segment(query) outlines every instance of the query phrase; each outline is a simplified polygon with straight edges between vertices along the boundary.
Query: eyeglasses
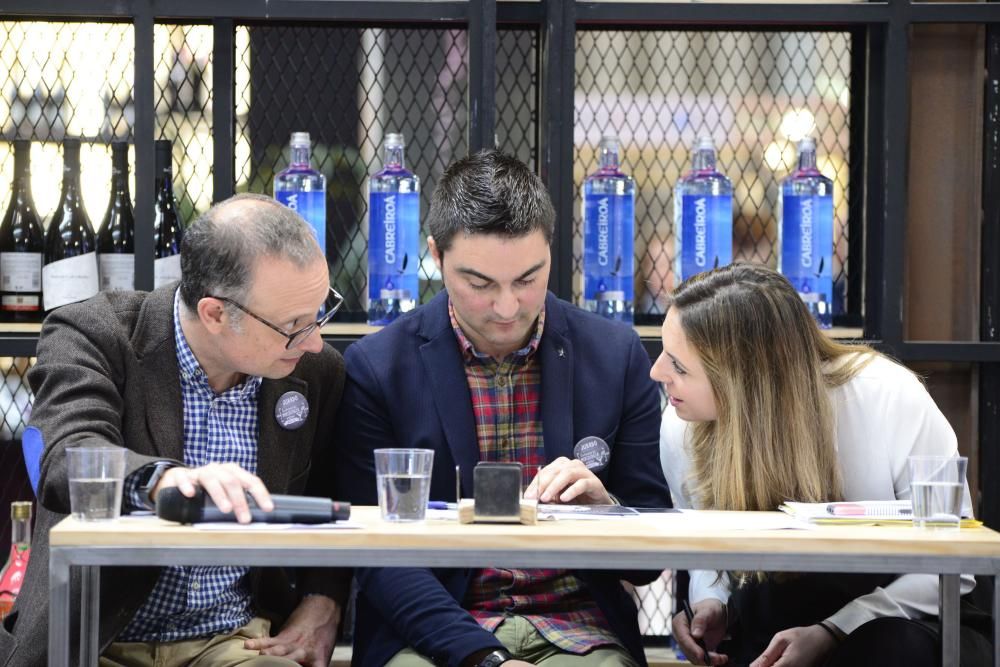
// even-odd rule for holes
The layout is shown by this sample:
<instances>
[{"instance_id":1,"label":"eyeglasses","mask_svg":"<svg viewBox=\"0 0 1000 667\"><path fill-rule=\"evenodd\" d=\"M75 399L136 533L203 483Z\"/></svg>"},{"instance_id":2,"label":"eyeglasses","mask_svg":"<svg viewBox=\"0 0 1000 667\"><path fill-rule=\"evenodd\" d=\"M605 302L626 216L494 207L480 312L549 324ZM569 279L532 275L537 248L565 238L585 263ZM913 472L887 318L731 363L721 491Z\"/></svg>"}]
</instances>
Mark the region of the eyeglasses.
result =
<instances>
[{"instance_id":1,"label":"eyeglasses","mask_svg":"<svg viewBox=\"0 0 1000 667\"><path fill-rule=\"evenodd\" d=\"M332 287L330 287L328 296L316 321L292 333L288 333L278 326L259 316L235 301L226 297L205 295L209 298L214 298L226 302L285 337L287 338L286 349L291 349L299 345L315 330L325 325L341 307L344 302L343 296Z\"/></svg>"}]
</instances>

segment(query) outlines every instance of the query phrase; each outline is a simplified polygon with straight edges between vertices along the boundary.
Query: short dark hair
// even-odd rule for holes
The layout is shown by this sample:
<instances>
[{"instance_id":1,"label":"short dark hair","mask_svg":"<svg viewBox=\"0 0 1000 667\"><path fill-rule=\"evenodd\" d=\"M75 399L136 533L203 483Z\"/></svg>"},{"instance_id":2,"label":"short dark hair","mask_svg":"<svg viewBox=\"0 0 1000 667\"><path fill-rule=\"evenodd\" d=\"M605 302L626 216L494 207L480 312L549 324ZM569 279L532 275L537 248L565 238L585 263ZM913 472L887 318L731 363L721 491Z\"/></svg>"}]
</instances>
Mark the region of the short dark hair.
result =
<instances>
[{"instance_id":1,"label":"short dark hair","mask_svg":"<svg viewBox=\"0 0 1000 667\"><path fill-rule=\"evenodd\" d=\"M492 149L488 149L458 160L448 167L433 193L428 218L428 230L441 254L449 248L456 234L495 234L510 237L523 237L537 230L542 231L547 243L551 243L555 220L555 214L547 189L539 177L517 159Z\"/></svg>"},{"instance_id":2,"label":"short dark hair","mask_svg":"<svg viewBox=\"0 0 1000 667\"><path fill-rule=\"evenodd\" d=\"M188 311L194 312L200 299L209 295L229 298L240 303L245 302L253 280L252 271L257 259L267 256L287 259L297 266L304 268L323 256L312 229L298 213L264 195L243 193L218 203L201 216L185 231L181 245L181 298ZM240 312L231 308L234 321L240 320Z\"/></svg>"}]
</instances>

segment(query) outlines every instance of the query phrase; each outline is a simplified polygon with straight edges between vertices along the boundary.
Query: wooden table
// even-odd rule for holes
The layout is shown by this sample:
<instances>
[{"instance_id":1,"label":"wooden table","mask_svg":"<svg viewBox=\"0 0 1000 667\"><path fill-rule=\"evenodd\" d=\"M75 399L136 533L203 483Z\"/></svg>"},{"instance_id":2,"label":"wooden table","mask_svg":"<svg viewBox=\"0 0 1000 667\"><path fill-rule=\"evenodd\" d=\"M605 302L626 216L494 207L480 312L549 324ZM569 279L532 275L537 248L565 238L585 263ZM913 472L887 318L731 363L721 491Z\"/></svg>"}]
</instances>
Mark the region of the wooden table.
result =
<instances>
[{"instance_id":1,"label":"wooden table","mask_svg":"<svg viewBox=\"0 0 1000 667\"><path fill-rule=\"evenodd\" d=\"M100 567L145 565L346 566L498 567L594 569L694 569L847 572L927 573L940 575L944 666L958 666L959 574L1000 575L1000 534L982 527L947 533L905 527L832 526L798 530L744 530L746 514L721 512L647 514L621 520L540 522L537 526L507 525L460 525L455 521L434 520L419 524L390 524L382 522L375 507L354 507L351 519L363 525L361 529L279 529L218 532L147 519L126 519L105 523L83 523L67 517L50 532L49 666L69 665L70 568L82 567L81 664L97 665ZM994 593L994 636L1000 627L1000 587ZM1000 667L1000 647L995 647L994 666Z\"/></svg>"}]
</instances>

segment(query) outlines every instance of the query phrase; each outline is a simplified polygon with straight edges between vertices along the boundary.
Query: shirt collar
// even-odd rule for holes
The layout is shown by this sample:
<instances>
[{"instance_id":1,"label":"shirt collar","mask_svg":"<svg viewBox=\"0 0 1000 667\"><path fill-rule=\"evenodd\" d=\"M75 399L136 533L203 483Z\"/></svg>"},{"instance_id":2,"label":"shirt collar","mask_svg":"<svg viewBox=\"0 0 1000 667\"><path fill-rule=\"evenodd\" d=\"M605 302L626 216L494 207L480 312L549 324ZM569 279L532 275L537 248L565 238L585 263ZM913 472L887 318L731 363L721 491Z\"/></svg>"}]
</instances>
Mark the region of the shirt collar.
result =
<instances>
[{"instance_id":1,"label":"shirt collar","mask_svg":"<svg viewBox=\"0 0 1000 667\"><path fill-rule=\"evenodd\" d=\"M475 359L488 360L491 356L476 350L473 344L464 333L456 318L453 304L449 296L448 303L448 311L451 325L466 363L470 362ZM535 330L525 346L514 352L509 356L529 358L537 351L544 328L545 310L543 305L536 321Z\"/></svg>"},{"instance_id":2,"label":"shirt collar","mask_svg":"<svg viewBox=\"0 0 1000 667\"><path fill-rule=\"evenodd\" d=\"M200 385L212 391L205 373L190 347L181 325L179 289L175 291L173 309L175 348L182 384ZM237 398L247 398L256 396L261 384L262 378L258 376L248 376L244 382L222 393L230 395L235 394Z\"/></svg>"}]
</instances>

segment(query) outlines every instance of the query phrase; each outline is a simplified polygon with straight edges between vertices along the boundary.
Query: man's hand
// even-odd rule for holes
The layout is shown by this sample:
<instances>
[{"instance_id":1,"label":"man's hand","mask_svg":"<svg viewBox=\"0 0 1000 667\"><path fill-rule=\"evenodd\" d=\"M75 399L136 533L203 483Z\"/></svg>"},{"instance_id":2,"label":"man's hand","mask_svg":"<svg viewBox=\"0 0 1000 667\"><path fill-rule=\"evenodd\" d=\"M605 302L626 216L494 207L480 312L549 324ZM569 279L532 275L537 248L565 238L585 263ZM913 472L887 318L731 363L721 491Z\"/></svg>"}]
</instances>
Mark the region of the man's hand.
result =
<instances>
[{"instance_id":1,"label":"man's hand","mask_svg":"<svg viewBox=\"0 0 1000 667\"><path fill-rule=\"evenodd\" d=\"M818 625L791 628L777 633L763 653L749 667L814 667L822 664L837 645L835 640L828 631Z\"/></svg>"},{"instance_id":2,"label":"man's hand","mask_svg":"<svg viewBox=\"0 0 1000 667\"><path fill-rule=\"evenodd\" d=\"M692 605L693 617L690 626L684 612L679 612L672 617L673 636L691 663L703 665L726 665L729 656L714 651L726 635L726 614L724 604L719 600L710 598L698 602ZM708 656L698 645L700 639L709 650Z\"/></svg>"},{"instance_id":3,"label":"man's hand","mask_svg":"<svg viewBox=\"0 0 1000 667\"><path fill-rule=\"evenodd\" d=\"M280 656L310 667L328 667L331 659L341 618L341 610L335 601L323 595L310 595L303 599L276 636L247 640L243 647L249 650L259 650L262 655Z\"/></svg>"},{"instance_id":4,"label":"man's hand","mask_svg":"<svg viewBox=\"0 0 1000 667\"><path fill-rule=\"evenodd\" d=\"M274 507L270 495L260 478L246 471L234 463L214 463L196 468L174 467L164 473L150 495L153 502L162 488L177 487L185 497L194 497L197 485L204 489L222 512L234 512L239 523L250 523L251 517L246 495L248 491L262 510L271 511Z\"/></svg>"},{"instance_id":5,"label":"man's hand","mask_svg":"<svg viewBox=\"0 0 1000 667\"><path fill-rule=\"evenodd\" d=\"M579 460L571 460L564 457L559 457L539 471L523 494L526 499L537 499L544 503L564 503L575 502L581 504L614 504L600 479Z\"/></svg>"}]
</instances>

